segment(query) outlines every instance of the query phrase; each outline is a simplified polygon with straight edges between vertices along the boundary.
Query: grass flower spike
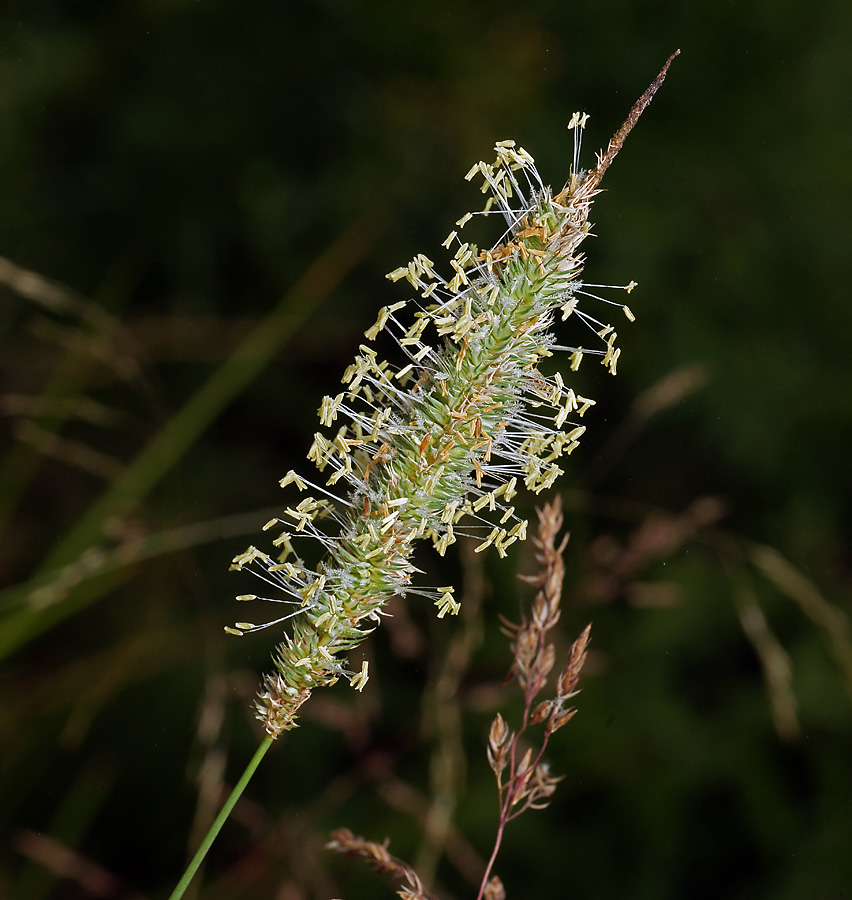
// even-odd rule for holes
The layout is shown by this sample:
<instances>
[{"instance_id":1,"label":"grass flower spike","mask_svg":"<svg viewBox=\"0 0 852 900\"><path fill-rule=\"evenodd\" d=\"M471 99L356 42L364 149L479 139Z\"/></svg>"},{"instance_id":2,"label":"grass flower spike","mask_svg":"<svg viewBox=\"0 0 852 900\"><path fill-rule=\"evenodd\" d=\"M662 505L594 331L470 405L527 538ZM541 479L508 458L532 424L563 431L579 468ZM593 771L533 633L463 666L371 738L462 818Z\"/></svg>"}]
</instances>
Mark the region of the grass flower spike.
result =
<instances>
[{"instance_id":1,"label":"grass flower spike","mask_svg":"<svg viewBox=\"0 0 852 900\"><path fill-rule=\"evenodd\" d=\"M561 473L560 458L572 452L585 428L579 421L594 401L578 395L558 374L547 378L538 370L541 360L562 351L575 371L585 356L596 357L614 374L619 356L615 328L587 310L586 303L611 304L632 320L628 306L597 296L598 287L583 281L580 245L590 231L588 214L602 176L664 78L671 58L589 172L579 170L579 147L585 116L574 115L575 154L569 182L556 194L543 184L530 155L510 140L497 143L494 163L477 163L466 176L480 181L487 200L479 215L501 214L506 228L498 244L481 251L459 236L472 213L461 218L442 246L453 252L445 276L425 254L388 274L392 281L407 281L418 296L383 307L343 380L343 391L322 401L318 414L325 431L316 434L308 455L322 475L314 483L291 471L280 483L295 494L282 515L265 526L276 531L274 556L252 547L234 559L232 569L252 569L281 596L264 599L286 604L284 615L262 625L241 621L227 631L241 635L292 619L292 628L274 654L275 671L266 676L257 704L258 715L272 738L295 726L298 711L314 689L347 677L354 688L363 689L368 677L366 665L353 673L345 657L377 624L385 604L395 594L422 594L433 601L440 617L460 609L450 587L427 589L412 586L414 542L427 538L442 555L460 534L478 538L478 552L492 545L502 557L511 544L526 537L527 522L516 515L512 500L521 486L536 493L550 487ZM576 318L588 332L590 345L561 346L551 332L555 318ZM400 368L380 358L374 343L382 332L390 333L406 358ZM322 547L317 565L309 564L299 550L306 538ZM241 595L238 600L254 603L256 595Z\"/></svg>"}]
</instances>

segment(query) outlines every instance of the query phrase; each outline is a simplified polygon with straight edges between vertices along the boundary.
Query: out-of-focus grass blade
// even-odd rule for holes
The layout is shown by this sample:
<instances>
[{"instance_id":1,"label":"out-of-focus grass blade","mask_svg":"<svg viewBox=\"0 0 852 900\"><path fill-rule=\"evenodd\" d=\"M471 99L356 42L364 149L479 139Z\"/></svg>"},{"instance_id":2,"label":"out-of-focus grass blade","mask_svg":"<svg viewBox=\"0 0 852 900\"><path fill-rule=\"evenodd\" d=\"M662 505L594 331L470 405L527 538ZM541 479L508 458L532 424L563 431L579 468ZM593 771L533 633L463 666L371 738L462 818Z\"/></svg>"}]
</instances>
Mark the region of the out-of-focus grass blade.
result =
<instances>
[{"instance_id":1,"label":"out-of-focus grass blade","mask_svg":"<svg viewBox=\"0 0 852 900\"><path fill-rule=\"evenodd\" d=\"M293 287L166 425L142 450L125 471L92 506L45 560L36 574L29 582L8 589L0 594L0 606L13 610L0 625L0 659L14 651L28 640L80 608L81 604L64 599L42 610L27 606L27 600L33 591L44 587L62 567L74 563L85 551L100 544L104 522L110 517L128 514L174 466L228 404L245 389L324 298L328 296L363 255L374 239L377 230L371 223L361 222L341 234L314 262ZM88 593L87 602L96 598Z\"/></svg>"}]
</instances>

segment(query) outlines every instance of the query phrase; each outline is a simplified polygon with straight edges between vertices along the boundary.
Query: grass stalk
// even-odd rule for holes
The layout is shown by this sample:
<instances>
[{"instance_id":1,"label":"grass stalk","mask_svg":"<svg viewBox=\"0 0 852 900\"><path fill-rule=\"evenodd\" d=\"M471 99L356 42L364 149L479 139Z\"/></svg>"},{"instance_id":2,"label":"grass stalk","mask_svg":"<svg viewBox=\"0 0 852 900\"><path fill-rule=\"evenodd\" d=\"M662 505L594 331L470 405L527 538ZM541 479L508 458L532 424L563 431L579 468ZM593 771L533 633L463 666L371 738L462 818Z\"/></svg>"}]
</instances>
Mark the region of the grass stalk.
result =
<instances>
[{"instance_id":1,"label":"grass stalk","mask_svg":"<svg viewBox=\"0 0 852 900\"><path fill-rule=\"evenodd\" d=\"M168 900L180 900L205 858L210 848L263 758L273 742L273 737L265 735L258 748L242 775L211 825L202 842L170 896Z\"/></svg>"}]
</instances>

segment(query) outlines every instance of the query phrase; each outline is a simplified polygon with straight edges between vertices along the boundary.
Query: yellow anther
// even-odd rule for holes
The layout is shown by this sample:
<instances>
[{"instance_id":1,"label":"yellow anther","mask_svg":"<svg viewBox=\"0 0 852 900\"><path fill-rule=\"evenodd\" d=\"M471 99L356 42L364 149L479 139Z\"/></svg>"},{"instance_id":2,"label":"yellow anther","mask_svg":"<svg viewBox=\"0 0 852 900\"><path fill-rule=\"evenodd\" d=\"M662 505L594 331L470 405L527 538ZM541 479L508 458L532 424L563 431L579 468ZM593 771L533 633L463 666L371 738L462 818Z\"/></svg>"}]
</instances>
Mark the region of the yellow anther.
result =
<instances>
[{"instance_id":1,"label":"yellow anther","mask_svg":"<svg viewBox=\"0 0 852 900\"><path fill-rule=\"evenodd\" d=\"M295 483L297 487L300 491L304 491L307 486L305 482L294 470L290 470L284 478L280 479L279 484L282 488L291 483Z\"/></svg>"},{"instance_id":2,"label":"yellow anther","mask_svg":"<svg viewBox=\"0 0 852 900\"><path fill-rule=\"evenodd\" d=\"M455 616L460 611L460 604L453 599L452 587L437 588L440 594L439 598L435 601L435 605L439 608L438 617L442 619L447 612Z\"/></svg>"},{"instance_id":3,"label":"yellow anther","mask_svg":"<svg viewBox=\"0 0 852 900\"><path fill-rule=\"evenodd\" d=\"M350 678L350 686L359 691L362 691L368 680L368 660L363 660L361 671Z\"/></svg>"}]
</instances>

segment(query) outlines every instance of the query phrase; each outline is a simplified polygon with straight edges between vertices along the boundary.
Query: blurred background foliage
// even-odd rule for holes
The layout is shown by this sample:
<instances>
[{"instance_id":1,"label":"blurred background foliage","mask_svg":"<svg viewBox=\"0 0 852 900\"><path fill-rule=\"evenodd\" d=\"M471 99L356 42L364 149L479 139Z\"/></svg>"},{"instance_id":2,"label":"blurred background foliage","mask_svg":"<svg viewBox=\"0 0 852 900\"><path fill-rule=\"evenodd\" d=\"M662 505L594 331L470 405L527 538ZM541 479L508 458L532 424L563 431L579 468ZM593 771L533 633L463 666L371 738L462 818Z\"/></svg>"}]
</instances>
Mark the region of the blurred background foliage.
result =
<instances>
[{"instance_id":1,"label":"blurred background foliage","mask_svg":"<svg viewBox=\"0 0 852 900\"><path fill-rule=\"evenodd\" d=\"M253 587L226 569L279 502L276 479L305 460L321 395L332 392L379 306L403 298L382 276L421 250L431 256L458 216L481 201L461 175L509 136L534 153L544 178L559 186L569 173L571 111L591 112L583 156L588 165L675 47L684 52L607 177L594 211L587 279L601 283L639 282L617 379L587 363L577 381L599 403L561 485L570 540L561 651L590 619L594 638L578 715L552 746L553 770L567 774L552 806L512 824L497 868L511 897L852 898L850 568L852 417L850 258L852 214L852 21L846 0L486 2L303 2L9 0L0 13L0 338L2 426L0 584L0 895L18 898L163 897L259 738L248 707L275 635L235 640L221 631L239 615L232 597ZM390 845L448 897L471 897L496 826L496 798L483 747L493 713L518 714L517 689L500 687L510 656L497 614L518 619L517 571L535 571L530 546L506 561L422 553L428 583L465 583L464 616L437 622L429 609L400 605L366 647L374 676L361 696L341 686L311 699L300 729L272 750L209 858L201 898L392 897L382 879L322 850L329 829L343 825Z\"/></svg>"}]
</instances>

